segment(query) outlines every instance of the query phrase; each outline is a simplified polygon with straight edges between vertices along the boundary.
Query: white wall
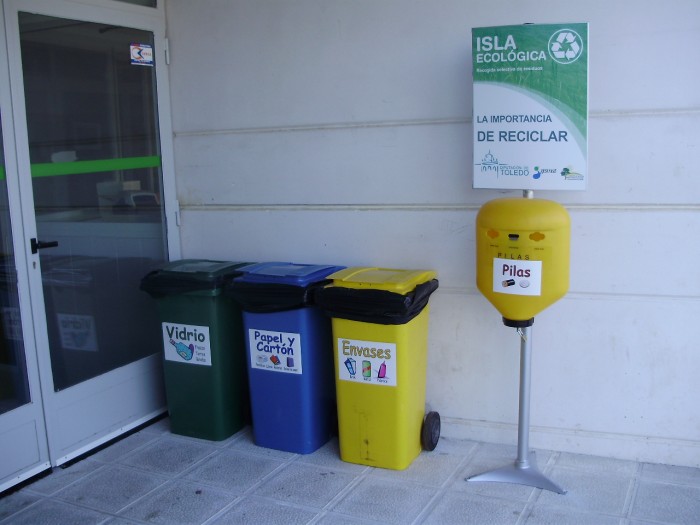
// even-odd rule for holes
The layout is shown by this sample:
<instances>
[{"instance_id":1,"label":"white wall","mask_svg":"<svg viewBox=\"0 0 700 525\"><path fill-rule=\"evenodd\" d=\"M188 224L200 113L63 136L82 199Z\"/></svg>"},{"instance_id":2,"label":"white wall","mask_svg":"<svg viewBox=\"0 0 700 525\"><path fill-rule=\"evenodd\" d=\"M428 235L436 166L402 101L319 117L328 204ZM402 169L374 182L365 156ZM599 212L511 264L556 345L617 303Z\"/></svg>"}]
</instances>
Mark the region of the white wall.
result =
<instances>
[{"instance_id":1,"label":"white wall","mask_svg":"<svg viewBox=\"0 0 700 525\"><path fill-rule=\"evenodd\" d=\"M539 192L537 196L562 202L572 217L571 289L567 297L537 317L533 330L532 446L537 447L700 467L700 334L697 329L700 306L699 235L700 95L696 48L700 35L700 4L695 0L490 1L462 0L166 0L178 194L182 210L182 256L436 269L442 286L432 299L427 401L443 415L443 434L510 443L516 442L519 351L518 334L502 325L499 314L475 289L474 220L480 205L502 193L472 189L471 27L525 23L590 22L589 188L584 192Z\"/></svg>"}]
</instances>

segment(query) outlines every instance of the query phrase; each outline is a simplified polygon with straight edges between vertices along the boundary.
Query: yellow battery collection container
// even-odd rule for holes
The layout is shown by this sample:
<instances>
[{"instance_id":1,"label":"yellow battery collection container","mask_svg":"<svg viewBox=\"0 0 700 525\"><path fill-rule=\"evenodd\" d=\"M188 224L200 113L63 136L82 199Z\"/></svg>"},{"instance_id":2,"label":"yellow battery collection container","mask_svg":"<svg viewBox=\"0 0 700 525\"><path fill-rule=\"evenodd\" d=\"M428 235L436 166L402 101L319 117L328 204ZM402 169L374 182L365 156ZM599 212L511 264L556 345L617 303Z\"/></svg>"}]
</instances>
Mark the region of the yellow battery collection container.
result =
<instances>
[{"instance_id":1,"label":"yellow battery collection container","mask_svg":"<svg viewBox=\"0 0 700 525\"><path fill-rule=\"evenodd\" d=\"M569 289L570 244L570 218L565 208L556 202L540 199L513 198L491 200L482 206L476 218L477 286L481 292L503 316L504 321L529 321L537 314L564 296Z\"/></svg>"},{"instance_id":2,"label":"yellow battery collection container","mask_svg":"<svg viewBox=\"0 0 700 525\"><path fill-rule=\"evenodd\" d=\"M334 356L341 459L348 462L398 470L407 468L421 451L421 430L425 414L425 401L429 307L427 303L420 313L405 324L379 324L332 317L332 329L335 346ZM419 285L435 279L437 273L433 271L353 267L329 275L334 287L381 290L407 295Z\"/></svg>"}]
</instances>

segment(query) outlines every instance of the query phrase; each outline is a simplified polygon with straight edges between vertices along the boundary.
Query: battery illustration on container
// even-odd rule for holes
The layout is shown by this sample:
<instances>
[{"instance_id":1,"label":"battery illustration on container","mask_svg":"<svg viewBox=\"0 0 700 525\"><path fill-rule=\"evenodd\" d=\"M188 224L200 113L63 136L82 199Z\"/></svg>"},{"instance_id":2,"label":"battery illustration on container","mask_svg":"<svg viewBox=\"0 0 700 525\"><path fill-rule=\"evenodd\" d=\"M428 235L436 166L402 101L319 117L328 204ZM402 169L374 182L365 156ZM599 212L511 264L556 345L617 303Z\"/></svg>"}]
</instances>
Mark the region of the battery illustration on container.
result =
<instances>
[{"instance_id":1,"label":"battery illustration on container","mask_svg":"<svg viewBox=\"0 0 700 525\"><path fill-rule=\"evenodd\" d=\"M349 373L354 376L356 373L356 369L355 365L357 361L351 358L347 358L344 362L345 365Z\"/></svg>"},{"instance_id":2,"label":"battery illustration on container","mask_svg":"<svg viewBox=\"0 0 700 525\"><path fill-rule=\"evenodd\" d=\"M516 283L514 279L510 279L502 281L502 285L504 288L512 286L514 286Z\"/></svg>"},{"instance_id":3,"label":"battery illustration on container","mask_svg":"<svg viewBox=\"0 0 700 525\"><path fill-rule=\"evenodd\" d=\"M372 368L371 363L370 361L364 360L363 363L362 373L363 377L370 378L371 376L371 372Z\"/></svg>"}]
</instances>

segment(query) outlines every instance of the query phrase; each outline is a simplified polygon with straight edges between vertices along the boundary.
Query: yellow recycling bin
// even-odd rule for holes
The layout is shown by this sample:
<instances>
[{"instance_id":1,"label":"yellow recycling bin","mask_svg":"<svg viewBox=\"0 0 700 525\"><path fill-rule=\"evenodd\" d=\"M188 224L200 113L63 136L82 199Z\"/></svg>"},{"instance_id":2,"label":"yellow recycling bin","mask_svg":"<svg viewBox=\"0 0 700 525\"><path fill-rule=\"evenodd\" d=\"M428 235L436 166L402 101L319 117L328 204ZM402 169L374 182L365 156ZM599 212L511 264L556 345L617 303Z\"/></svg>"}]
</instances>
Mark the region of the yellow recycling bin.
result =
<instances>
[{"instance_id":1,"label":"yellow recycling bin","mask_svg":"<svg viewBox=\"0 0 700 525\"><path fill-rule=\"evenodd\" d=\"M333 282L316 292L316 303L332 317L335 373L341 459L347 462L399 470L406 469L423 448L433 451L439 438L440 422L437 412L425 413L425 399L429 310L428 299L439 285L434 271L354 267L328 275Z\"/></svg>"},{"instance_id":2,"label":"yellow recycling bin","mask_svg":"<svg viewBox=\"0 0 700 525\"><path fill-rule=\"evenodd\" d=\"M570 219L564 207L555 202L542 199L503 198L487 202L481 208L476 218L477 252L477 287L502 315L507 326L514 326L521 322L530 324L534 316L567 294L569 285Z\"/></svg>"}]
</instances>

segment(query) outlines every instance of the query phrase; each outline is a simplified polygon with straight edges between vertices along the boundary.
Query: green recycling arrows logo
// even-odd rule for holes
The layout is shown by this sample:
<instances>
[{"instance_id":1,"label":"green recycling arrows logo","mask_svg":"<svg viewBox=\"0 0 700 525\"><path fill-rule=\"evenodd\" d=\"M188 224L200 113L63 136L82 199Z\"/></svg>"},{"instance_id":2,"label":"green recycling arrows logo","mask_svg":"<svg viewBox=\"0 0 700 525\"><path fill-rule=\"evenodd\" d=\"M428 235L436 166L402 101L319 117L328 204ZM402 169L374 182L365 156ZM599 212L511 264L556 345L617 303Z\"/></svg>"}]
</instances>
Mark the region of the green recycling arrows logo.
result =
<instances>
[{"instance_id":1,"label":"green recycling arrows logo","mask_svg":"<svg viewBox=\"0 0 700 525\"><path fill-rule=\"evenodd\" d=\"M582 39L576 32L570 29L560 29L551 36L548 44L549 54L554 61L561 64L570 64L576 61L582 55L584 47Z\"/></svg>"}]
</instances>

